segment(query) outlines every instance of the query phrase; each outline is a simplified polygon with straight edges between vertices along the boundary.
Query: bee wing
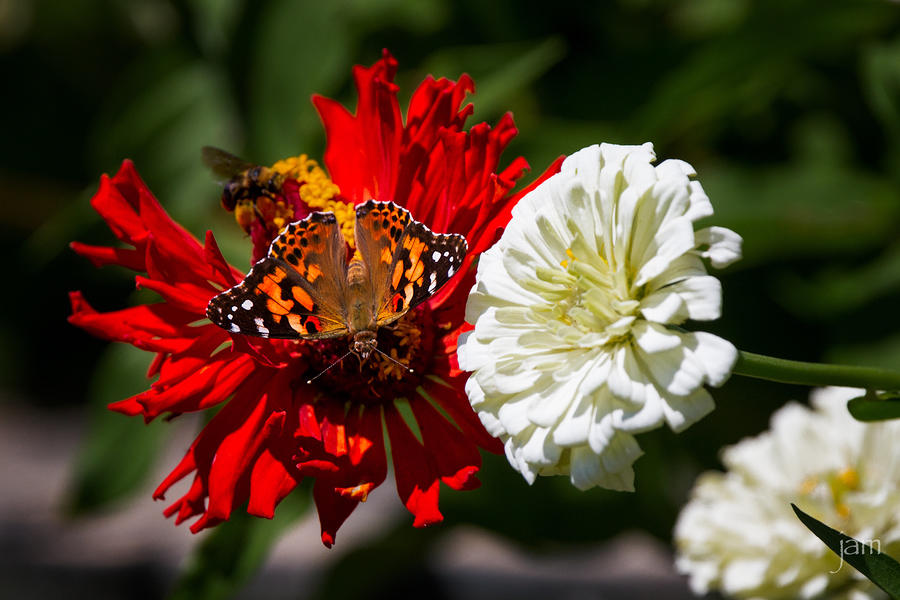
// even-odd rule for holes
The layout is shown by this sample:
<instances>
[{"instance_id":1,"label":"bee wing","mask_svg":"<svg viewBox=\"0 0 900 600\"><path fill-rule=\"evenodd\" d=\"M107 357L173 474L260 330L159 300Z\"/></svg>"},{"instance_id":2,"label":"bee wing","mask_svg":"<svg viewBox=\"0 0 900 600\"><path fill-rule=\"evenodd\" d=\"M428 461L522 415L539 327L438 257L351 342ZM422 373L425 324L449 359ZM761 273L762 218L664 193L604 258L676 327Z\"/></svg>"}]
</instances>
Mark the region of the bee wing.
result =
<instances>
[{"instance_id":1,"label":"bee wing","mask_svg":"<svg viewBox=\"0 0 900 600\"><path fill-rule=\"evenodd\" d=\"M254 164L244 160L222 149L210 146L204 146L201 150L201 157L204 164L216 175L225 179L229 179L236 175L256 166Z\"/></svg>"}]
</instances>

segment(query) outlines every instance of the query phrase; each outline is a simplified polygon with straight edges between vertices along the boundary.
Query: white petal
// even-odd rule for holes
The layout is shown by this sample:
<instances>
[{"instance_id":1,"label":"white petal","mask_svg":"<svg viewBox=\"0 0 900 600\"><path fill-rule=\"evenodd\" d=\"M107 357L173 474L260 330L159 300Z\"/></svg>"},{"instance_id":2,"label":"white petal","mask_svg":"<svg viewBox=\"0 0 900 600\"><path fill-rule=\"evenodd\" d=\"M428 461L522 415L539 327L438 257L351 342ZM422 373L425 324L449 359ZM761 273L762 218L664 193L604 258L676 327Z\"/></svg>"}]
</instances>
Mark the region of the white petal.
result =
<instances>
[{"instance_id":1,"label":"white petal","mask_svg":"<svg viewBox=\"0 0 900 600\"><path fill-rule=\"evenodd\" d=\"M678 433L686 429L704 417L715 409L715 404L711 396L702 386L689 396L685 397L668 397L664 405L664 412L667 423L674 432Z\"/></svg>"},{"instance_id":2,"label":"white petal","mask_svg":"<svg viewBox=\"0 0 900 600\"><path fill-rule=\"evenodd\" d=\"M741 559L730 562L723 575L723 590L731 594L739 593L757 586L764 580L765 573L771 562L767 559Z\"/></svg>"},{"instance_id":3,"label":"white petal","mask_svg":"<svg viewBox=\"0 0 900 600\"><path fill-rule=\"evenodd\" d=\"M639 249L633 251L633 266L640 268L634 282L634 286L640 286L645 284L662 273L679 257L694 247L694 231L690 221L682 217L668 221L657 233L651 243Z\"/></svg>"},{"instance_id":4,"label":"white petal","mask_svg":"<svg viewBox=\"0 0 900 600\"><path fill-rule=\"evenodd\" d=\"M616 408L615 399L606 387L597 390L592 399L594 407L594 414L589 432L588 443L593 452L598 454L603 453L612 442L617 433L613 426L613 412Z\"/></svg>"},{"instance_id":5,"label":"white petal","mask_svg":"<svg viewBox=\"0 0 900 600\"><path fill-rule=\"evenodd\" d=\"M685 336L686 345L690 348L705 371L707 383L715 387L721 386L729 377L738 357L738 351L730 342L712 334L704 332L694 332Z\"/></svg>"},{"instance_id":6,"label":"white petal","mask_svg":"<svg viewBox=\"0 0 900 600\"><path fill-rule=\"evenodd\" d=\"M646 321L638 321L632 329L633 336L638 347L645 353L650 354L672 350L682 344L681 336L677 333L669 330L655 323L650 323Z\"/></svg>"},{"instance_id":7,"label":"white petal","mask_svg":"<svg viewBox=\"0 0 900 600\"><path fill-rule=\"evenodd\" d=\"M715 277L709 276L691 277L673 284L665 289L668 293L678 294L684 302L689 318L697 321L718 319L721 315L722 301L721 283Z\"/></svg>"},{"instance_id":8,"label":"white petal","mask_svg":"<svg viewBox=\"0 0 900 600\"><path fill-rule=\"evenodd\" d=\"M713 215L713 207L702 187L698 181L691 181L689 185L691 190L690 197L690 207L685 215L688 218L693 222L695 222L702 218Z\"/></svg>"},{"instance_id":9,"label":"white petal","mask_svg":"<svg viewBox=\"0 0 900 600\"><path fill-rule=\"evenodd\" d=\"M659 164L656 168L660 179L676 178L683 177L691 177L696 175L695 169L688 163L682 160L676 159L666 159Z\"/></svg>"},{"instance_id":10,"label":"white petal","mask_svg":"<svg viewBox=\"0 0 900 600\"><path fill-rule=\"evenodd\" d=\"M634 436L626 433L618 432L613 438L607 447L606 451L602 453L603 463L607 471L614 473L629 473L632 483L634 474L630 466L643 454ZM634 489L630 484L629 491Z\"/></svg>"},{"instance_id":11,"label":"white petal","mask_svg":"<svg viewBox=\"0 0 900 600\"><path fill-rule=\"evenodd\" d=\"M644 318L657 323L668 324L678 324L683 322L689 318L686 304L680 295L668 289L665 289L647 296L641 302L641 313Z\"/></svg>"},{"instance_id":12,"label":"white petal","mask_svg":"<svg viewBox=\"0 0 900 600\"><path fill-rule=\"evenodd\" d=\"M597 486L618 491L634 491L634 473L630 466L624 468L620 471L611 472L606 469L601 458L585 447L579 447L571 450L571 480L574 486L582 491Z\"/></svg>"},{"instance_id":13,"label":"white petal","mask_svg":"<svg viewBox=\"0 0 900 600\"><path fill-rule=\"evenodd\" d=\"M695 236L698 247L706 249L701 252L702 257L709 259L713 267L723 268L739 260L742 254L742 239L740 235L726 228L712 226L696 232Z\"/></svg>"},{"instance_id":14,"label":"white petal","mask_svg":"<svg viewBox=\"0 0 900 600\"><path fill-rule=\"evenodd\" d=\"M636 349L637 357L657 389L667 391L666 398L670 395L682 397L687 396L703 385L706 374L704 366L683 343L672 349L650 355L643 354L640 349ZM689 334L674 334L681 340L689 338Z\"/></svg>"},{"instance_id":15,"label":"white petal","mask_svg":"<svg viewBox=\"0 0 900 600\"><path fill-rule=\"evenodd\" d=\"M570 403L569 409L565 417L553 431L553 442L562 447L572 447L587 444L594 416L594 404L590 396L581 396L578 400Z\"/></svg>"},{"instance_id":16,"label":"white petal","mask_svg":"<svg viewBox=\"0 0 900 600\"><path fill-rule=\"evenodd\" d=\"M553 442L549 435L550 431L548 428L537 427L527 443L522 448L522 459L531 465L551 465L556 463L559 459L562 449Z\"/></svg>"}]
</instances>

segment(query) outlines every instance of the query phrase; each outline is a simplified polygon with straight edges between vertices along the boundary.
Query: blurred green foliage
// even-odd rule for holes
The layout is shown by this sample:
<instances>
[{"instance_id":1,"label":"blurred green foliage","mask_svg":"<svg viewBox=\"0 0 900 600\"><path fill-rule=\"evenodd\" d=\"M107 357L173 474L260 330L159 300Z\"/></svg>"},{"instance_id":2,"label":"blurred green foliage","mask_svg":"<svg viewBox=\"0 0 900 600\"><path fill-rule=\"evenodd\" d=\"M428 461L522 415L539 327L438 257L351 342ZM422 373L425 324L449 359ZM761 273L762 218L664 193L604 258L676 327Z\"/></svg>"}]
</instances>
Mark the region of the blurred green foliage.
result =
<instances>
[{"instance_id":1,"label":"blurred green foliage","mask_svg":"<svg viewBox=\"0 0 900 600\"><path fill-rule=\"evenodd\" d=\"M159 422L145 424L142 419L130 419L107 408L108 404L144 391L147 386L145 379L136 375L148 369L152 355L128 345L118 344L109 347L98 363L88 391L88 408L89 424L85 443L73 467L72 483L67 509L71 514L79 514L105 507L127 495L145 480L167 436L166 424Z\"/></svg>"},{"instance_id":2,"label":"blurred green foliage","mask_svg":"<svg viewBox=\"0 0 900 600\"><path fill-rule=\"evenodd\" d=\"M279 0L83 0L77 3L9 0L0 3L0 63L6 84L2 107L0 244L9 257L0 331L0 384L14 396L46 407L79 404L95 415L89 440L77 464L73 508L92 509L122 497L142 479L164 435L165 423L146 428L96 407L146 386L141 360L65 325L67 289L82 289L99 310L127 304L131 284L125 272L93 269L65 248L70 239L107 244L112 238L86 203L101 172L114 172L123 158L130 157L168 210L198 236L212 228L229 260L241 266L249 259L248 242L218 205L220 189L199 162L199 147L213 143L260 163L303 152L320 157L325 139L308 96L314 91L353 104L352 64L371 64L385 46L399 59L402 98L428 73L454 78L467 71L476 79L475 117L490 122L512 109L520 130L505 159L524 154L537 174L555 157L601 141L623 143L655 142L658 156L682 158L693 164L718 213L710 221L737 230L745 239L745 259L724 275L725 317L711 328L744 350L792 358L900 367L900 239L900 5L888 1L712 0L631 0L545 3L534 0L342 0L331 2ZM637 526L665 539L698 471L717 466L718 449L765 428L771 411L791 398L805 400L806 389L735 378L715 394L719 410L680 436L662 430L640 437L646 455L636 463L638 493L578 492L563 478L541 479L530 489L501 457L486 456L480 491L442 495L447 524L431 532L408 531L408 522L354 554L326 580L329 595L351 597L358 582L339 575L351 565L369 564L366 581L389 577L379 562L359 559L418 548L458 524L475 523L540 550L593 542ZM275 539L271 523L243 518L209 540L239 539L247 555L216 559L212 540L205 544L179 589L198 597L223 597L264 555L265 542ZM138 459L128 467L111 448L124 448ZM204 563L228 572L205 573ZM353 519L366 519L364 506Z\"/></svg>"},{"instance_id":3,"label":"blurred green foliage","mask_svg":"<svg viewBox=\"0 0 900 600\"><path fill-rule=\"evenodd\" d=\"M309 489L302 489L292 494L279 505L277 513L271 521L253 517L244 512L237 512L227 521L216 527L197 547L190 561L169 595L170 600L218 600L231 597L256 571L264 561L276 540L303 514L310 504Z\"/></svg>"}]
</instances>

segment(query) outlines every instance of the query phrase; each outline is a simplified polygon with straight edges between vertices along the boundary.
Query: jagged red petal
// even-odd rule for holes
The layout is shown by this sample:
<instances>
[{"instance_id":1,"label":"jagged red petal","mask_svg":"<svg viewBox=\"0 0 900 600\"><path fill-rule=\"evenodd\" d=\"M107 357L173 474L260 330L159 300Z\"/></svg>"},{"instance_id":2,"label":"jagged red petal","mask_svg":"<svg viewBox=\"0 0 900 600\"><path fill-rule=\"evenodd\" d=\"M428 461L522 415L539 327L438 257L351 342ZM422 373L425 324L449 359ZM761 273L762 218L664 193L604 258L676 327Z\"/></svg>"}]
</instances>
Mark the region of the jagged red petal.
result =
<instances>
[{"instance_id":1,"label":"jagged red petal","mask_svg":"<svg viewBox=\"0 0 900 600\"><path fill-rule=\"evenodd\" d=\"M440 477L434 464L434 459L416 438L397 410L392 404L385 407L385 416L390 442L398 494L406 507L414 516L414 527L422 527L441 522L443 517L438 508Z\"/></svg>"}]
</instances>

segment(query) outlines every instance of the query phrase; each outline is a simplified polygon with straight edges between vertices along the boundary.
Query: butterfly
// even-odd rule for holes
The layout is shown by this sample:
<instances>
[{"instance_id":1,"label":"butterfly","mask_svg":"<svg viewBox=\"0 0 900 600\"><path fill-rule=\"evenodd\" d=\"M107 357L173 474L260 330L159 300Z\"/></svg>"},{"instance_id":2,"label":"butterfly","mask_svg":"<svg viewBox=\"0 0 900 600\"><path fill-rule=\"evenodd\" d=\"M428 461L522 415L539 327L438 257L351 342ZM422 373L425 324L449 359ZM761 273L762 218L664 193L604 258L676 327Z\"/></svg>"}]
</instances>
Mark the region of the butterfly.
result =
<instances>
[{"instance_id":1,"label":"butterfly","mask_svg":"<svg viewBox=\"0 0 900 600\"><path fill-rule=\"evenodd\" d=\"M350 336L350 350L364 361L377 346L376 335L378 328L392 323L436 293L457 272L467 252L467 241L460 234L438 234L413 219L408 211L393 203L371 200L356 207L355 240L358 254L347 263L347 247L334 213L317 211L304 219L287 225L271 244L267 256L254 265L241 283L213 297L207 307L207 316L215 324L234 333L281 339L320 339Z\"/></svg>"}]
</instances>

